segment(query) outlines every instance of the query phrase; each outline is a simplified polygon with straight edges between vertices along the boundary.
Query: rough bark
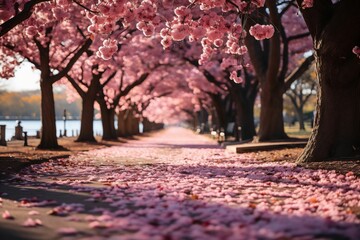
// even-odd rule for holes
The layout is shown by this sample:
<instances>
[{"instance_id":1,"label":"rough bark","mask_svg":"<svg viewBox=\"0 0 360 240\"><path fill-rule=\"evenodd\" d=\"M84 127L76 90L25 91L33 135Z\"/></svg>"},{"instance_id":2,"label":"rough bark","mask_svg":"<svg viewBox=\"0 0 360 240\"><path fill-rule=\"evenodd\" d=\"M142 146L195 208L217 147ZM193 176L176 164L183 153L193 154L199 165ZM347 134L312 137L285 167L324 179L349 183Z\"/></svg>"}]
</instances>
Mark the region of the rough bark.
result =
<instances>
[{"instance_id":1,"label":"rough bark","mask_svg":"<svg viewBox=\"0 0 360 240\"><path fill-rule=\"evenodd\" d=\"M59 148L58 142L57 142L55 118L55 105L54 100L53 87L51 82L47 80L43 80L40 82L41 90L41 119L42 125L41 140L38 146L39 149L54 149Z\"/></svg>"},{"instance_id":2,"label":"rough bark","mask_svg":"<svg viewBox=\"0 0 360 240\"><path fill-rule=\"evenodd\" d=\"M93 126L94 114L94 107L95 97L92 98L91 96L87 95L83 98L82 102L81 123L80 133L76 141L79 142L96 142L96 140L94 136Z\"/></svg>"},{"instance_id":3,"label":"rough bark","mask_svg":"<svg viewBox=\"0 0 360 240\"><path fill-rule=\"evenodd\" d=\"M316 54L316 64L318 75L319 86L317 107L313 131L308 144L299 158L297 162L304 162L323 161L335 158L359 157L360 149L360 61L352 52L352 48L360 43L360 31L353 29L353 26L360 26L360 15L357 13L360 8L360 1L344 0L334 4L330 1L315 1L313 9L308 9L302 10L304 17L313 37ZM302 1L298 1L300 5Z\"/></svg>"}]
</instances>

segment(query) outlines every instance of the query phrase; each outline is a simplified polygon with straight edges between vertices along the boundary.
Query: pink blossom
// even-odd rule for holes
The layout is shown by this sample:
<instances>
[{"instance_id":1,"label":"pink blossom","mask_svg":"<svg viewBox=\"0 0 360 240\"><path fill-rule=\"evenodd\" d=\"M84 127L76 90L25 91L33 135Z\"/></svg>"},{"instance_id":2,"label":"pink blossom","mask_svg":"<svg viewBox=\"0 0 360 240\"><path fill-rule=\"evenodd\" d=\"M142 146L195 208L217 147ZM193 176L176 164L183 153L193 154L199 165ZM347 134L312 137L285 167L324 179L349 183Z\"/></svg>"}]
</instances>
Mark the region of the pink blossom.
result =
<instances>
[{"instance_id":1,"label":"pink blossom","mask_svg":"<svg viewBox=\"0 0 360 240\"><path fill-rule=\"evenodd\" d=\"M63 227L65 228L60 228L57 230L58 234L67 236L70 235L76 235L78 232L78 230L74 228L70 227Z\"/></svg>"},{"instance_id":2,"label":"pink blossom","mask_svg":"<svg viewBox=\"0 0 360 240\"><path fill-rule=\"evenodd\" d=\"M2 213L2 217L5 219L9 219L7 220L11 219L15 219L14 218L8 210L6 210Z\"/></svg>"},{"instance_id":3,"label":"pink blossom","mask_svg":"<svg viewBox=\"0 0 360 240\"><path fill-rule=\"evenodd\" d=\"M35 220L31 218L28 218L23 224L23 226L28 227L35 227L40 226L42 225L42 221L38 219L35 219Z\"/></svg>"},{"instance_id":4,"label":"pink blossom","mask_svg":"<svg viewBox=\"0 0 360 240\"><path fill-rule=\"evenodd\" d=\"M223 44L223 40L221 39L217 39L214 41L214 45L217 47L221 47Z\"/></svg>"},{"instance_id":5,"label":"pink blossom","mask_svg":"<svg viewBox=\"0 0 360 240\"><path fill-rule=\"evenodd\" d=\"M27 213L30 215L39 215L39 212L34 210L30 211Z\"/></svg>"},{"instance_id":6,"label":"pink blossom","mask_svg":"<svg viewBox=\"0 0 360 240\"><path fill-rule=\"evenodd\" d=\"M313 1L315 0L303 0L302 5L301 7L304 8L309 8L313 7Z\"/></svg>"},{"instance_id":7,"label":"pink blossom","mask_svg":"<svg viewBox=\"0 0 360 240\"><path fill-rule=\"evenodd\" d=\"M257 24L253 26L251 26L249 31L250 35L252 35L255 39L259 40L268 39L272 37L274 33L274 29L272 25L263 25Z\"/></svg>"},{"instance_id":8,"label":"pink blossom","mask_svg":"<svg viewBox=\"0 0 360 240\"><path fill-rule=\"evenodd\" d=\"M355 46L352 50L353 53L359 58L360 58L360 47L359 46Z\"/></svg>"},{"instance_id":9,"label":"pink blossom","mask_svg":"<svg viewBox=\"0 0 360 240\"><path fill-rule=\"evenodd\" d=\"M30 26L26 28L25 33L27 36L31 38L31 37L35 36L38 32L36 27L34 26Z\"/></svg>"},{"instance_id":10,"label":"pink blossom","mask_svg":"<svg viewBox=\"0 0 360 240\"><path fill-rule=\"evenodd\" d=\"M171 32L172 39L176 41L180 41L186 38L189 34L190 33L189 30L188 26L181 24L177 24L173 26Z\"/></svg>"},{"instance_id":11,"label":"pink blossom","mask_svg":"<svg viewBox=\"0 0 360 240\"><path fill-rule=\"evenodd\" d=\"M108 39L103 41L103 46L98 49L97 55L105 60L109 60L118 49L117 45L117 41L115 40Z\"/></svg>"},{"instance_id":12,"label":"pink blossom","mask_svg":"<svg viewBox=\"0 0 360 240\"><path fill-rule=\"evenodd\" d=\"M239 76L238 77L237 71L232 71L230 75L230 80L231 78L234 82L239 84L244 82L243 78Z\"/></svg>"}]
</instances>

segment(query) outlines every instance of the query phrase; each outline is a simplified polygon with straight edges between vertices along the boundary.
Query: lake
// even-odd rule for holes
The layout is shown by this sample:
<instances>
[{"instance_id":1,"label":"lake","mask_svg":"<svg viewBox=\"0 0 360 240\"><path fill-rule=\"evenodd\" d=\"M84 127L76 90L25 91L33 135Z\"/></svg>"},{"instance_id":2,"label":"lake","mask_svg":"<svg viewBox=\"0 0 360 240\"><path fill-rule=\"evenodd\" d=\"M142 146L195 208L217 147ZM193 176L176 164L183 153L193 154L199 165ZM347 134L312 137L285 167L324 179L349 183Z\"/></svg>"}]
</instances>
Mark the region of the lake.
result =
<instances>
[{"instance_id":1,"label":"lake","mask_svg":"<svg viewBox=\"0 0 360 240\"><path fill-rule=\"evenodd\" d=\"M28 136L34 136L36 135L36 131L39 131L41 127L41 121L39 120L21 120L21 126L23 127L23 131L27 131L28 132ZM14 120L0 120L0 125L6 125L6 140L10 140L13 135L14 137L15 131L15 127L18 123ZM67 120L66 123L67 136L72 136L72 131L75 134L80 131L80 120ZM94 134L101 135L103 131L102 128L101 120L94 120ZM62 120L57 120L56 122L57 134L59 137L60 133L60 129L64 133L64 121ZM115 121L115 126L117 126L117 124Z\"/></svg>"}]
</instances>

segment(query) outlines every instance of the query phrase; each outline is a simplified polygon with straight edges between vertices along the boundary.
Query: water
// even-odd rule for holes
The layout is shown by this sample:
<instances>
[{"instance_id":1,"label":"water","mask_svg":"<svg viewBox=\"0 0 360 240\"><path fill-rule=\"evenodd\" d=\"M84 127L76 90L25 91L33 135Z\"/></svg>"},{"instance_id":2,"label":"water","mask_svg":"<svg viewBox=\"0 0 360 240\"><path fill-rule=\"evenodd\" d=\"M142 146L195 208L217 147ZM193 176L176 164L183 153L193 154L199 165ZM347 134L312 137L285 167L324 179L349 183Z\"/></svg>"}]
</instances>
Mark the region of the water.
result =
<instances>
[{"instance_id":1,"label":"water","mask_svg":"<svg viewBox=\"0 0 360 240\"><path fill-rule=\"evenodd\" d=\"M21 126L23 127L23 131L27 131L28 132L28 136L36 136L36 131L39 131L41 127L41 121L39 120L21 120ZM14 120L0 120L0 125L6 125L6 140L10 140L12 136L16 135L15 134L15 127L18 123ZM77 130L79 133L80 129L80 120L67 120L66 123L67 136L72 136L72 133L76 134ZM102 135L103 129L102 130L101 120L94 120L94 134L101 135ZM60 129L64 133L64 121L62 120L57 120L56 122L57 134L59 137L60 133ZM117 123L115 123L115 126L117 126Z\"/></svg>"}]
</instances>

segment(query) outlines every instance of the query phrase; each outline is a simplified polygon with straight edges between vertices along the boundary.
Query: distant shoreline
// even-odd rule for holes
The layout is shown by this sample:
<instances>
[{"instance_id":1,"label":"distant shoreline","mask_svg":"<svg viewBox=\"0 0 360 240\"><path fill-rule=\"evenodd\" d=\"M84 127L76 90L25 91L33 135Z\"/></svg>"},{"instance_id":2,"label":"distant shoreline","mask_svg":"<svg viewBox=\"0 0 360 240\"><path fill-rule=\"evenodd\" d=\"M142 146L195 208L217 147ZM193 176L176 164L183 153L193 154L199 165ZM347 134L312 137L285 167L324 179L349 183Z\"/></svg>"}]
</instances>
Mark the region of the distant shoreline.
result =
<instances>
[{"instance_id":1,"label":"distant shoreline","mask_svg":"<svg viewBox=\"0 0 360 240\"><path fill-rule=\"evenodd\" d=\"M23 117L17 117L13 116L8 118L6 117L0 117L0 121L15 121L19 120L24 121L41 121L41 119L39 118L33 118L25 117L21 116ZM81 120L79 116L78 118L65 119L67 120L65 121L77 121ZM56 118L57 122L59 120L63 120L63 118ZM99 119L94 119L95 121L97 120L101 120Z\"/></svg>"}]
</instances>

